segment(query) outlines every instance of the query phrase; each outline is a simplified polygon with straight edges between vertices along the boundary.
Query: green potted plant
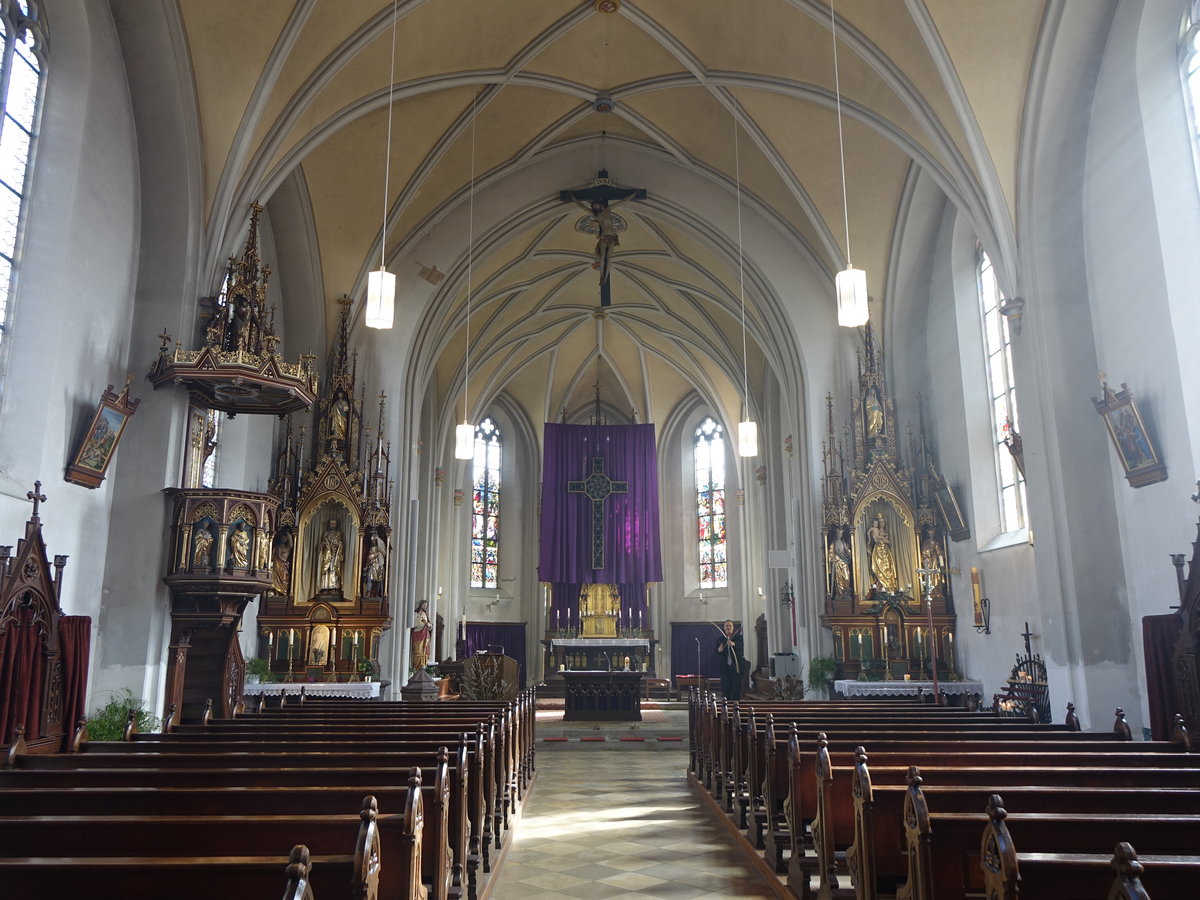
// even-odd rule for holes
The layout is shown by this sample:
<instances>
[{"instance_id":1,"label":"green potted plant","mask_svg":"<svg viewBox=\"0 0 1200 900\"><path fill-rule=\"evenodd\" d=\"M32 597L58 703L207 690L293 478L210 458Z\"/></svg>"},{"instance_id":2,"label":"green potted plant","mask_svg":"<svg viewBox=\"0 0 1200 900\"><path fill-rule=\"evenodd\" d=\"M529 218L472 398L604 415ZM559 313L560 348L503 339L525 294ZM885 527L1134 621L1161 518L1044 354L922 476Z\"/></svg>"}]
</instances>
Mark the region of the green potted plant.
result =
<instances>
[{"instance_id":1,"label":"green potted plant","mask_svg":"<svg viewBox=\"0 0 1200 900\"><path fill-rule=\"evenodd\" d=\"M161 721L146 709L144 700L134 697L130 689L126 688L112 694L108 702L87 719L88 741L122 741L131 710L137 710L136 731L141 733L158 731Z\"/></svg>"},{"instance_id":2,"label":"green potted plant","mask_svg":"<svg viewBox=\"0 0 1200 900\"><path fill-rule=\"evenodd\" d=\"M246 659L245 663L247 676L246 682L250 684L267 683L274 681L274 675L271 670L270 664L267 660L256 657Z\"/></svg>"},{"instance_id":3,"label":"green potted plant","mask_svg":"<svg viewBox=\"0 0 1200 900\"><path fill-rule=\"evenodd\" d=\"M812 657L808 669L808 679L809 687L815 691L824 691L828 698L837 667L837 663L832 657Z\"/></svg>"},{"instance_id":4,"label":"green potted plant","mask_svg":"<svg viewBox=\"0 0 1200 900\"><path fill-rule=\"evenodd\" d=\"M365 681L373 681L378 674L380 670L378 662L369 658L364 658L359 660L357 666L359 674L363 677Z\"/></svg>"}]
</instances>

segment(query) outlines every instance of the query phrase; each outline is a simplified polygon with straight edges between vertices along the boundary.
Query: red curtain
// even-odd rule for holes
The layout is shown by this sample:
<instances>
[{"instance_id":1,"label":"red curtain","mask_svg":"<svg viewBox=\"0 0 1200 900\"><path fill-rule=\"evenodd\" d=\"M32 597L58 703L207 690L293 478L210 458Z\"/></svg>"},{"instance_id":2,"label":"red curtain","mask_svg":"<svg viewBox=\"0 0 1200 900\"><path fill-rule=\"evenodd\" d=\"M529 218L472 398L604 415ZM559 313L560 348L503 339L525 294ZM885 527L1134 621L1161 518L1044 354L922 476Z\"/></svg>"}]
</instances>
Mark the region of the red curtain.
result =
<instances>
[{"instance_id":1,"label":"red curtain","mask_svg":"<svg viewBox=\"0 0 1200 900\"><path fill-rule=\"evenodd\" d=\"M63 750L68 749L78 720L86 715L86 693L90 647L91 618L86 616L61 616L59 625L60 649L62 655L64 676L64 717L63 721L64 735Z\"/></svg>"},{"instance_id":2,"label":"red curtain","mask_svg":"<svg viewBox=\"0 0 1200 900\"><path fill-rule=\"evenodd\" d=\"M1151 732L1153 740L1169 740L1173 716L1180 711L1174 670L1172 666L1172 655L1182 629L1180 615L1172 614L1142 617L1148 706Z\"/></svg>"},{"instance_id":3,"label":"red curtain","mask_svg":"<svg viewBox=\"0 0 1200 900\"><path fill-rule=\"evenodd\" d=\"M19 608L4 634L0 634L0 743L7 744L12 741L15 727L19 724L25 725L25 736L28 741L40 737L45 661L45 643L33 621L34 609Z\"/></svg>"}]
</instances>

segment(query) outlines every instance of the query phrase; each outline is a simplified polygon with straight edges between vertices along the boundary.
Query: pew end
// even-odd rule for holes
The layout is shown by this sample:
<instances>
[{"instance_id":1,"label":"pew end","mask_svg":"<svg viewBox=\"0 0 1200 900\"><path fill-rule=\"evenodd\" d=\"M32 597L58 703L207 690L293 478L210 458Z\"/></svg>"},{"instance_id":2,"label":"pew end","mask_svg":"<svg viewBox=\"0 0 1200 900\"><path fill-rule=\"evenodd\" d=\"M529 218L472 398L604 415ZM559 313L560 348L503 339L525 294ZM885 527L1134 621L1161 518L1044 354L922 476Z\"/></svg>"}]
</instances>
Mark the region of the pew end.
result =
<instances>
[{"instance_id":1,"label":"pew end","mask_svg":"<svg viewBox=\"0 0 1200 900\"><path fill-rule=\"evenodd\" d=\"M288 879L283 900L315 900L309 881L310 863L310 853L308 847L302 844L298 844L293 847L289 855L288 864L285 871Z\"/></svg>"}]
</instances>

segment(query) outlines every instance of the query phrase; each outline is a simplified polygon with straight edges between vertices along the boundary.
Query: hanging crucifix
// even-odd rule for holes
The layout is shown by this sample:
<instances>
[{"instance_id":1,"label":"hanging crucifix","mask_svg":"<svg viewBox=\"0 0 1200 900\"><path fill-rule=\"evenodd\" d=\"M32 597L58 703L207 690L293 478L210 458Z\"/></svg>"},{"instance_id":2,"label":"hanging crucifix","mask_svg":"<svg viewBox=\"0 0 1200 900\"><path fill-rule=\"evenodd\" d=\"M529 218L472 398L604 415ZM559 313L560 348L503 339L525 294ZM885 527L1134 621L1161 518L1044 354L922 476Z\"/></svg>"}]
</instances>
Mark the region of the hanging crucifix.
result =
<instances>
[{"instance_id":1,"label":"hanging crucifix","mask_svg":"<svg viewBox=\"0 0 1200 900\"><path fill-rule=\"evenodd\" d=\"M619 245L619 232L625 230L625 222L611 211L616 207L632 199L646 199L647 190L634 188L626 189L615 187L606 170L601 169L590 187L578 190L560 191L560 202L573 202L588 213L588 217L576 224L577 229L596 236L596 257L592 265L599 273L601 307L611 306L611 260L614 249Z\"/></svg>"},{"instance_id":2,"label":"hanging crucifix","mask_svg":"<svg viewBox=\"0 0 1200 900\"><path fill-rule=\"evenodd\" d=\"M600 457L592 457L592 471L585 480L569 481L566 489L571 493L581 493L591 500L592 509L591 528L591 569L596 570L604 568L604 501L613 493L628 493L628 481L613 481L604 472L604 459Z\"/></svg>"}]
</instances>

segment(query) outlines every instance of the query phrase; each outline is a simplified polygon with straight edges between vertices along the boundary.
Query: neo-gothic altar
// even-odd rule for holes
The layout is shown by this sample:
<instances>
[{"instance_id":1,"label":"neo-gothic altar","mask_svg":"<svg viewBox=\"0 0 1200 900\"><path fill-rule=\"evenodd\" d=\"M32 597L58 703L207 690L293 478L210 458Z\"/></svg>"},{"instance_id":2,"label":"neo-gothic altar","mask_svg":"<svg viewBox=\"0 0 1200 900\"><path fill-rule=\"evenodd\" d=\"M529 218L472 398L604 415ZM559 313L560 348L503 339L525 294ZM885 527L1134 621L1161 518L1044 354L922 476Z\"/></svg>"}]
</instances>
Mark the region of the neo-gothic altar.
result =
<instances>
[{"instance_id":1,"label":"neo-gothic altar","mask_svg":"<svg viewBox=\"0 0 1200 900\"><path fill-rule=\"evenodd\" d=\"M887 391L882 351L869 324L863 330L863 345L859 354L857 386L840 437L835 429L833 397L827 397L827 436L824 447L822 556L825 562L825 596L822 623L830 629L839 678L866 681L956 681L961 678L955 646L955 609L950 580L949 541L969 537L950 487L937 471L924 427L923 409L918 409L918 429L907 426L903 440L893 401Z\"/></svg>"}]
</instances>

